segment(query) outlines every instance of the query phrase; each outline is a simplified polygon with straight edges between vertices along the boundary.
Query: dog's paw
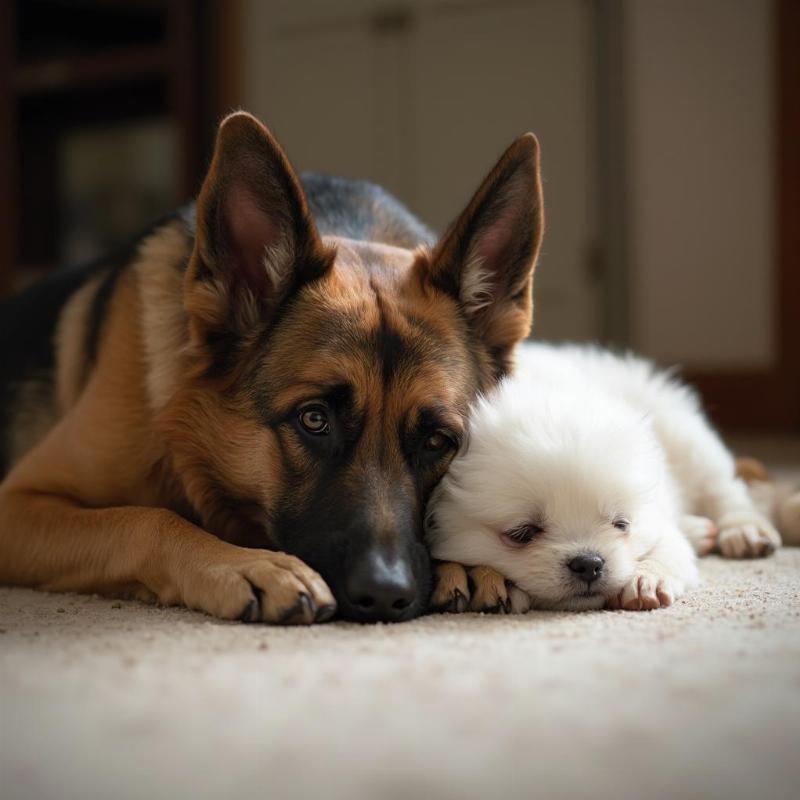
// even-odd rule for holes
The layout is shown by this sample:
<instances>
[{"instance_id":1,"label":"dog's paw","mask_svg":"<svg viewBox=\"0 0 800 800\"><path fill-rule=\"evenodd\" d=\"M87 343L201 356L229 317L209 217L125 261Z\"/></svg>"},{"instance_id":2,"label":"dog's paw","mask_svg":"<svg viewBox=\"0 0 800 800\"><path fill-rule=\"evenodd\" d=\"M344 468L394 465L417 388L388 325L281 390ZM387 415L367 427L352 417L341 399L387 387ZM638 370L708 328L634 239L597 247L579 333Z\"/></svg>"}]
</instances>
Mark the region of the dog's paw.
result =
<instances>
[{"instance_id":1,"label":"dog's paw","mask_svg":"<svg viewBox=\"0 0 800 800\"><path fill-rule=\"evenodd\" d=\"M510 611L513 614L526 614L532 607L532 600L529 594L514 584L512 582L507 588Z\"/></svg>"},{"instance_id":2,"label":"dog's paw","mask_svg":"<svg viewBox=\"0 0 800 800\"><path fill-rule=\"evenodd\" d=\"M685 515L681 521L680 527L683 534L689 541L698 556L706 556L716 548L719 535L719 529L712 520L706 517L691 515Z\"/></svg>"},{"instance_id":3,"label":"dog's paw","mask_svg":"<svg viewBox=\"0 0 800 800\"><path fill-rule=\"evenodd\" d=\"M284 553L227 546L224 550L215 554L185 576L183 598L185 605L224 619L292 625L305 625L330 619L336 611L336 602L329 588L320 575L297 558Z\"/></svg>"},{"instance_id":4,"label":"dog's paw","mask_svg":"<svg viewBox=\"0 0 800 800\"><path fill-rule=\"evenodd\" d=\"M436 564L434 569L435 577L435 585L430 602L430 610L435 612L458 613L466 612L468 606L470 595L466 570L462 565L452 562L441 562Z\"/></svg>"},{"instance_id":5,"label":"dog's paw","mask_svg":"<svg viewBox=\"0 0 800 800\"><path fill-rule=\"evenodd\" d=\"M511 613L511 608L508 589L510 585L502 575L491 567L480 566L469 568L467 573L470 592L470 598L468 607L470 611L482 613L501 614Z\"/></svg>"},{"instance_id":6,"label":"dog's paw","mask_svg":"<svg viewBox=\"0 0 800 800\"><path fill-rule=\"evenodd\" d=\"M678 597L682 591L680 583L671 577L650 566L638 569L618 594L607 600L606 607L612 609L637 610L650 610L670 606Z\"/></svg>"},{"instance_id":7,"label":"dog's paw","mask_svg":"<svg viewBox=\"0 0 800 800\"><path fill-rule=\"evenodd\" d=\"M729 558L758 558L770 555L781 545L781 537L775 528L763 517L756 512L745 511L728 513L718 520L719 533L718 538L718 548L722 556Z\"/></svg>"},{"instance_id":8,"label":"dog's paw","mask_svg":"<svg viewBox=\"0 0 800 800\"><path fill-rule=\"evenodd\" d=\"M435 565L435 587L431 597L430 610L435 612L460 613L467 611L482 613L501 614L524 614L531 609L531 600L528 594L506 579L494 569L487 567L476 567L466 568L455 562L440 562Z\"/></svg>"}]
</instances>

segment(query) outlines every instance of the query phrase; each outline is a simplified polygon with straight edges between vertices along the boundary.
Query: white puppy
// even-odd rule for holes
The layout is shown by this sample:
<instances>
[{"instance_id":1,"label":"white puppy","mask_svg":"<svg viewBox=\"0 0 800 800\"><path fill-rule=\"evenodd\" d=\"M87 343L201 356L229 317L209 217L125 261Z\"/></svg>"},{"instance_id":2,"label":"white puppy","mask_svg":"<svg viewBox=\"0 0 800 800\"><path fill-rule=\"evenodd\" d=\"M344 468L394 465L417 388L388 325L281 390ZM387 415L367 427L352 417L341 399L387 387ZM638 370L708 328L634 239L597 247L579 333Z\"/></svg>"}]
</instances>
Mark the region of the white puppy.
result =
<instances>
[{"instance_id":1,"label":"white puppy","mask_svg":"<svg viewBox=\"0 0 800 800\"><path fill-rule=\"evenodd\" d=\"M754 507L742 482L735 477L734 459L706 421L691 390L643 360L588 347L525 345L519 350L516 373L472 409L468 439L432 498L427 514L426 535L434 558L480 568L472 571L472 590L453 565L442 565L432 605L451 610L525 610L529 607L581 610L608 606L642 610L669 605L698 579L695 556L717 549L726 557L765 556L781 543L778 533ZM501 575L516 584L507 596Z\"/></svg>"}]
</instances>

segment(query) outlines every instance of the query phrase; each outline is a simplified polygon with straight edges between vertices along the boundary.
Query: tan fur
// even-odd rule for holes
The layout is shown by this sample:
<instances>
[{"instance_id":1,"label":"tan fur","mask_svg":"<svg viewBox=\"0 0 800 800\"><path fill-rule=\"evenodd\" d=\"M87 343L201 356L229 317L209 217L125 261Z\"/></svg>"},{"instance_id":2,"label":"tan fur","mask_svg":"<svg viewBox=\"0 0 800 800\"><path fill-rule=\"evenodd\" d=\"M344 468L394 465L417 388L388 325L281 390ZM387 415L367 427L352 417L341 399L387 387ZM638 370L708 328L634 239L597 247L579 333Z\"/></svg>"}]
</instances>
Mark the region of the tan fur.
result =
<instances>
[{"instance_id":1,"label":"tan fur","mask_svg":"<svg viewBox=\"0 0 800 800\"><path fill-rule=\"evenodd\" d=\"M56 347L56 395L59 409L62 414L75 404L87 380L89 367L86 350L87 328L90 308L99 287L107 275L104 271L89 280L73 294L62 311L55 337Z\"/></svg>"},{"instance_id":2,"label":"tan fur","mask_svg":"<svg viewBox=\"0 0 800 800\"><path fill-rule=\"evenodd\" d=\"M148 366L147 375L147 391L150 408L154 411L160 410L174 394L181 382L186 348L188 344L187 327L187 316L182 303L183 264L191 252L190 244L184 232L177 223L173 223L147 239L141 246L134 269L139 275L138 284L141 302L144 348Z\"/></svg>"}]
</instances>

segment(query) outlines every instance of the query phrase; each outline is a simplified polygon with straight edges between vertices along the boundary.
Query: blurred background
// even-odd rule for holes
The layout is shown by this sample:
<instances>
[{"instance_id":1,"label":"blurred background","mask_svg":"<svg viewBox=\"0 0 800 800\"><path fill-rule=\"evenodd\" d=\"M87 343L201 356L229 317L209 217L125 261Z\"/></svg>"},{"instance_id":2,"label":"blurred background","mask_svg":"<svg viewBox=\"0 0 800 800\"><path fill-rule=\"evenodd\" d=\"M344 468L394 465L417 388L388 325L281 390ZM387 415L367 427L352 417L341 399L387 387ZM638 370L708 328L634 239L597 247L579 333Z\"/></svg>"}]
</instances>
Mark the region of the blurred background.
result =
<instances>
[{"instance_id":1,"label":"blurred background","mask_svg":"<svg viewBox=\"0 0 800 800\"><path fill-rule=\"evenodd\" d=\"M248 109L270 125L298 168L372 179L386 186L439 231L457 214L504 147L525 130L535 131L542 145L548 230L536 280L535 337L592 340L636 348L665 365L678 364L701 389L714 420L732 430L800 431L800 17L800 3L787 0L220 0L0 0L0 293L8 294L47 272L112 249L197 192L220 116L236 106Z\"/></svg>"}]
</instances>

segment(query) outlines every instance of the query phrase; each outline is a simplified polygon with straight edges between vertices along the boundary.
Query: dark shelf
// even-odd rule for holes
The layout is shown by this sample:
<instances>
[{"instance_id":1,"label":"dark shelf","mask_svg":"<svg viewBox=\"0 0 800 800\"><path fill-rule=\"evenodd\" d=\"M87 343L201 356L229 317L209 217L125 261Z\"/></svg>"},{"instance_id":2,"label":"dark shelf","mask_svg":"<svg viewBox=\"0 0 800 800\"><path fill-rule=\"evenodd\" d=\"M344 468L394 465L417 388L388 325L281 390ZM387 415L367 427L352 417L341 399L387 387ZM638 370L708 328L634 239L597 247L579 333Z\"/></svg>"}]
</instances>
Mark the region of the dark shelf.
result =
<instances>
[{"instance_id":1,"label":"dark shelf","mask_svg":"<svg viewBox=\"0 0 800 800\"><path fill-rule=\"evenodd\" d=\"M0 0L0 216L6 223L0 227L0 298L72 258L65 243L77 240L76 251L87 243L75 231L89 231L85 221L94 219L91 203L105 191L122 193L117 218L110 202L101 208L109 214L89 233L123 235L120 220L131 220L131 234L152 220L134 220L133 203L147 212L160 203L159 186L182 202L197 192L208 145L204 132L211 126L205 122L214 101L209 90L217 22L229 12L228 3L211 4L211 0ZM116 180L131 182L130 190L101 186L103 177L91 177L80 191L76 189L74 164L91 176L103 159L113 167L107 144L115 139L123 143L126 133L132 137L120 152L130 146L146 167L158 160L146 156L146 146L160 147L159 153L169 153L169 160L159 166L165 177L162 187L144 168L137 179L122 177ZM94 166L86 144L94 135L101 144ZM137 139L136 129L146 131Z\"/></svg>"},{"instance_id":2,"label":"dark shelf","mask_svg":"<svg viewBox=\"0 0 800 800\"><path fill-rule=\"evenodd\" d=\"M92 55L37 60L19 65L14 71L12 86L18 95L23 96L38 93L84 88L93 88L132 81L163 74L168 65L168 54L165 47L161 45L131 47Z\"/></svg>"},{"instance_id":3,"label":"dark shelf","mask_svg":"<svg viewBox=\"0 0 800 800\"><path fill-rule=\"evenodd\" d=\"M146 46L165 42L168 36L167 21L169 0L148 1L142 0L22 0L16 0L16 24L17 60L23 62L63 58L131 47Z\"/></svg>"}]
</instances>

